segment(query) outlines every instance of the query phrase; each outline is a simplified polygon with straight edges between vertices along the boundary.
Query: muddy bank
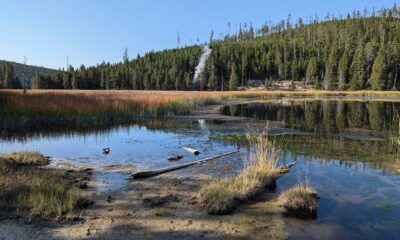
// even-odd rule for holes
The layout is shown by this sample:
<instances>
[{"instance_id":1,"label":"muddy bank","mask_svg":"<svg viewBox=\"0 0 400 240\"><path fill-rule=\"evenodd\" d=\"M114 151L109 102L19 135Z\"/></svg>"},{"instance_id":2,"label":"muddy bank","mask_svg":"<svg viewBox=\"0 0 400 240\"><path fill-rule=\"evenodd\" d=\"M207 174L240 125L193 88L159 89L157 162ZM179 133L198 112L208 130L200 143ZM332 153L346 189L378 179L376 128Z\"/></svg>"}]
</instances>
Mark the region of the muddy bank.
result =
<instances>
[{"instance_id":1,"label":"muddy bank","mask_svg":"<svg viewBox=\"0 0 400 240\"><path fill-rule=\"evenodd\" d=\"M206 214L198 202L196 195L201 185L212 180L207 177L200 177L196 179L191 179L167 174L149 179L131 181L123 191L112 191L100 192L95 190L97 182L89 182L88 187L85 191L87 196L94 201L93 205L83 212L79 221L66 223L54 222L29 223L10 221L0 221L0 231L2 239L97 239L204 239L281 239L285 237L279 211L276 207L274 198L268 199L272 196L264 196L264 201L258 204L269 206L255 209L255 205L241 206L234 215L222 216L213 216Z\"/></svg>"}]
</instances>

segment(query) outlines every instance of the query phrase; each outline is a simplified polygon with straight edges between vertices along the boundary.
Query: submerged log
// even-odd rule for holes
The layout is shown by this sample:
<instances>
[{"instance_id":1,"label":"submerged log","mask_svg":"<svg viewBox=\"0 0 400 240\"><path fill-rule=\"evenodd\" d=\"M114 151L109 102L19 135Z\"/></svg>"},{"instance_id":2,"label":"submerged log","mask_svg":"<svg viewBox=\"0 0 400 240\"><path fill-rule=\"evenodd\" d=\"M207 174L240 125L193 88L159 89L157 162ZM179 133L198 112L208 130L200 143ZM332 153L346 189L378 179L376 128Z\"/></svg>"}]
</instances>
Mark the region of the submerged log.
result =
<instances>
[{"instance_id":1,"label":"submerged log","mask_svg":"<svg viewBox=\"0 0 400 240\"><path fill-rule=\"evenodd\" d=\"M156 176L165 173L177 170L188 167L194 165L203 163L212 160L226 156L234 154L239 152L238 150L236 151L230 152L219 155L212 157L207 158L200 160L190 162L174 166L156 170L151 171L139 172L132 175L133 179L141 179Z\"/></svg>"},{"instance_id":2,"label":"submerged log","mask_svg":"<svg viewBox=\"0 0 400 240\"><path fill-rule=\"evenodd\" d=\"M198 150L187 147L184 147L182 148L196 156L198 156L200 153Z\"/></svg>"}]
</instances>

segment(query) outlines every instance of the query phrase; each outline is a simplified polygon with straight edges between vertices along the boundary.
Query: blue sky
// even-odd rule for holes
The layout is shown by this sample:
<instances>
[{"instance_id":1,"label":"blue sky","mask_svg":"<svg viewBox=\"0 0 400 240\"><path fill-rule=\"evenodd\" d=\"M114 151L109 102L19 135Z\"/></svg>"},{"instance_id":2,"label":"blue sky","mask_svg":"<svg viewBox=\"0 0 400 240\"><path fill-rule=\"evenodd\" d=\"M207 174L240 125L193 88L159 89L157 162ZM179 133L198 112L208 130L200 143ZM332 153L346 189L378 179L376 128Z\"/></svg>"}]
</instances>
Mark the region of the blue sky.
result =
<instances>
[{"instance_id":1,"label":"blue sky","mask_svg":"<svg viewBox=\"0 0 400 240\"><path fill-rule=\"evenodd\" d=\"M240 1L232 0L144 0L140 1L128 0L34 0L0 0L0 59L22 62L25 55L29 64L54 68L65 67L67 55L72 66L77 67L82 64L89 65L95 65L103 61L110 62L120 62L126 46L131 57L150 51L176 47L178 30L181 38L181 45L187 45L199 38L202 43L208 39L213 28L216 36L228 32L227 22L231 22L231 33L240 23L251 22L256 28L267 20L274 22L287 18L288 14L292 14L292 19L300 17L304 19L317 14L322 18L329 12L336 15L348 13L355 9L390 7L395 3L399 6L399 1L393 0L333 0L329 1L321 0L244 0Z\"/></svg>"}]
</instances>

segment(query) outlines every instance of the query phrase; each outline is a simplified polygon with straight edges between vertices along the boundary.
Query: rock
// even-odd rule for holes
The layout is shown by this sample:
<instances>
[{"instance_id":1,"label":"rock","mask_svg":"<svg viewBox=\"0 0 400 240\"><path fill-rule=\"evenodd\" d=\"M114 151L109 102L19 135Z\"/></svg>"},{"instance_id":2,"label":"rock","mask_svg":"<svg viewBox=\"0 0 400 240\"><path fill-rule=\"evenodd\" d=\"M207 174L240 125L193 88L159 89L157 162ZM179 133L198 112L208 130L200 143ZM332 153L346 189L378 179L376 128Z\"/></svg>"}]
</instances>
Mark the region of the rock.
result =
<instances>
[{"instance_id":1,"label":"rock","mask_svg":"<svg viewBox=\"0 0 400 240\"><path fill-rule=\"evenodd\" d=\"M85 182L84 182L80 184L79 187L81 189L87 189L88 187L87 183Z\"/></svg>"},{"instance_id":2,"label":"rock","mask_svg":"<svg viewBox=\"0 0 400 240\"><path fill-rule=\"evenodd\" d=\"M90 205L94 204L94 202L83 198L81 198L77 201L76 206L79 209L84 209L88 207Z\"/></svg>"},{"instance_id":3,"label":"rock","mask_svg":"<svg viewBox=\"0 0 400 240\"><path fill-rule=\"evenodd\" d=\"M108 196L107 198L107 202L110 203L114 202L115 200L112 196Z\"/></svg>"},{"instance_id":4,"label":"rock","mask_svg":"<svg viewBox=\"0 0 400 240\"><path fill-rule=\"evenodd\" d=\"M177 161L183 158L185 156L181 155L175 155L168 157L168 160L171 161Z\"/></svg>"},{"instance_id":5,"label":"rock","mask_svg":"<svg viewBox=\"0 0 400 240\"><path fill-rule=\"evenodd\" d=\"M90 181L90 177L86 176L85 176L80 179L83 181Z\"/></svg>"}]
</instances>

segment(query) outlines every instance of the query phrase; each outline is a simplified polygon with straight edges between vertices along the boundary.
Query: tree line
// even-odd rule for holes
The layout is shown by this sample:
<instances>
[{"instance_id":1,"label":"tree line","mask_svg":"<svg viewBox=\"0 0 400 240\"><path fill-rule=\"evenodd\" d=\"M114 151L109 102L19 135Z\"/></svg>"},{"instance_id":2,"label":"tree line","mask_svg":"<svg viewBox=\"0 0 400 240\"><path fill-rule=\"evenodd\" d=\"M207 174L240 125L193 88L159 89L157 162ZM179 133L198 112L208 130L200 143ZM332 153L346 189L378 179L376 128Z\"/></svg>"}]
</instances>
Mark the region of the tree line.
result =
<instances>
[{"instance_id":1,"label":"tree line","mask_svg":"<svg viewBox=\"0 0 400 240\"><path fill-rule=\"evenodd\" d=\"M150 52L130 60L126 50L122 62L116 64L104 63L91 67L80 66L77 70L71 67L46 75L37 74L32 82L32 88L89 89L189 90L193 89L216 90L233 90L248 84L250 80L262 80L266 86L271 86L273 82L282 80L303 81L312 88L331 90L361 89L388 90L400 88L399 74L400 70L400 9L395 4L391 9L355 11L344 17L329 14L321 20L316 16L310 18L307 24L301 18L295 21L290 20L290 14L287 19L275 24L267 22L257 29L250 24L241 25L236 33L229 34L219 39L214 39L214 32L211 33L209 44L212 52L206 63L205 71L200 75L198 82L193 83L194 71L202 51L201 45L192 46L155 52Z\"/></svg>"},{"instance_id":2,"label":"tree line","mask_svg":"<svg viewBox=\"0 0 400 240\"><path fill-rule=\"evenodd\" d=\"M14 76L14 67L10 64L6 63L8 64L0 65L0 89L15 88L21 88L21 86L20 82L18 78Z\"/></svg>"}]
</instances>

